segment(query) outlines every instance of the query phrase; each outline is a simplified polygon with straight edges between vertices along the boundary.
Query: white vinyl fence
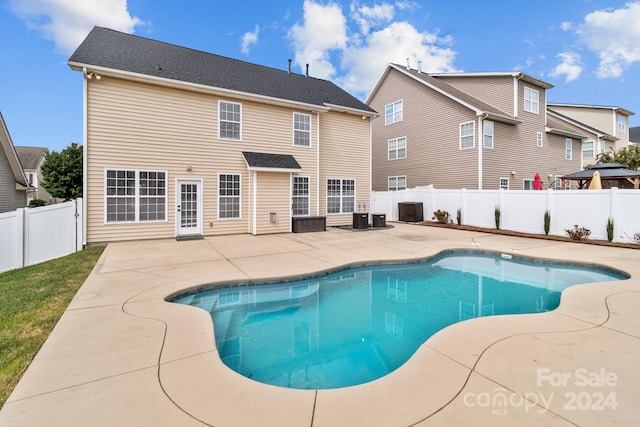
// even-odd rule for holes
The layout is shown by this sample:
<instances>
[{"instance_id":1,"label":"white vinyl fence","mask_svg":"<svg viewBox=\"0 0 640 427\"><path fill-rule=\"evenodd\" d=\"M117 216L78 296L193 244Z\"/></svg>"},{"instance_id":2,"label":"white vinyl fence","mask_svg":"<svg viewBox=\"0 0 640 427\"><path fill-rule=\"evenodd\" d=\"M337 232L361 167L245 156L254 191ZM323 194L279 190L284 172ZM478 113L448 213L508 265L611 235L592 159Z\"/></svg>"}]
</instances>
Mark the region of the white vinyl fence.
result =
<instances>
[{"instance_id":1,"label":"white vinyl fence","mask_svg":"<svg viewBox=\"0 0 640 427\"><path fill-rule=\"evenodd\" d=\"M35 264L63 256L81 250L83 245L82 226L82 198L76 200L53 205L34 208L22 208L12 212L0 214L0 272Z\"/></svg>"},{"instance_id":2,"label":"white vinyl fence","mask_svg":"<svg viewBox=\"0 0 640 427\"><path fill-rule=\"evenodd\" d=\"M610 217L614 222L614 242L633 242L634 234L640 232L640 191L614 188L605 190L548 190L542 191L520 190L444 190L429 188L419 188L388 192L372 192L371 203L371 213L385 213L387 221L398 221L398 202L423 202L423 213L425 222L431 220L435 210L447 210L455 223L458 209L461 210L462 224L487 228L495 228L494 210L498 207L501 213L501 229L538 234L544 234L544 214L547 209L550 213L550 235L567 236L565 229L571 229L576 225L587 228L591 231L590 239L607 240L606 224Z\"/></svg>"}]
</instances>

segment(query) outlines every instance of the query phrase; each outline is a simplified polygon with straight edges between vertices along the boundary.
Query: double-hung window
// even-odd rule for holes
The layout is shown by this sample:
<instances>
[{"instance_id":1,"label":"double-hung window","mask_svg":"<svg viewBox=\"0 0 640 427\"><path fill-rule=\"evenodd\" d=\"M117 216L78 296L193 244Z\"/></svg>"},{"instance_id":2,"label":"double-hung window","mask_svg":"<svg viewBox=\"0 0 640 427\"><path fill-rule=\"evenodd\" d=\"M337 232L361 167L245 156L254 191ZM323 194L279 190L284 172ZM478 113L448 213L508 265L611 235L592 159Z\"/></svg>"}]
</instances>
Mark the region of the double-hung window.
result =
<instances>
[{"instance_id":1,"label":"double-hung window","mask_svg":"<svg viewBox=\"0 0 640 427\"><path fill-rule=\"evenodd\" d=\"M241 217L241 178L239 174L219 174L218 179L218 184L219 188L218 193L218 218L223 219L237 219Z\"/></svg>"},{"instance_id":2,"label":"double-hung window","mask_svg":"<svg viewBox=\"0 0 640 427\"><path fill-rule=\"evenodd\" d=\"M537 132L536 137L536 143L537 147L543 147L543 133L541 132Z\"/></svg>"},{"instance_id":3,"label":"double-hung window","mask_svg":"<svg viewBox=\"0 0 640 427\"><path fill-rule=\"evenodd\" d=\"M594 147L594 141L590 140L582 143L582 160L585 161L589 161L593 162L595 156Z\"/></svg>"},{"instance_id":4,"label":"double-hung window","mask_svg":"<svg viewBox=\"0 0 640 427\"><path fill-rule=\"evenodd\" d=\"M483 121L483 148L492 149L494 148L494 121Z\"/></svg>"},{"instance_id":5,"label":"double-hung window","mask_svg":"<svg viewBox=\"0 0 640 427\"><path fill-rule=\"evenodd\" d=\"M388 190L391 191L397 191L406 189L406 176L389 176L388 179Z\"/></svg>"},{"instance_id":6,"label":"double-hung window","mask_svg":"<svg viewBox=\"0 0 640 427\"><path fill-rule=\"evenodd\" d=\"M500 189L509 190L509 178L500 178L499 181L499 185Z\"/></svg>"},{"instance_id":7,"label":"double-hung window","mask_svg":"<svg viewBox=\"0 0 640 427\"><path fill-rule=\"evenodd\" d=\"M620 133L625 133L626 131L626 121L625 117L621 115L617 115L617 131Z\"/></svg>"},{"instance_id":8,"label":"double-hung window","mask_svg":"<svg viewBox=\"0 0 640 427\"><path fill-rule=\"evenodd\" d=\"M388 140L388 160L393 160L397 159L406 158L406 137L397 138Z\"/></svg>"},{"instance_id":9,"label":"double-hung window","mask_svg":"<svg viewBox=\"0 0 640 427\"><path fill-rule=\"evenodd\" d=\"M327 213L350 213L354 212L355 202L355 179L327 179Z\"/></svg>"},{"instance_id":10,"label":"double-hung window","mask_svg":"<svg viewBox=\"0 0 640 427\"><path fill-rule=\"evenodd\" d=\"M224 101L219 101L218 107L219 113L219 139L234 140L241 141L241 126L242 104Z\"/></svg>"},{"instance_id":11,"label":"double-hung window","mask_svg":"<svg viewBox=\"0 0 640 427\"><path fill-rule=\"evenodd\" d=\"M122 222L139 222L162 221L166 220L167 196L166 172L159 171L120 170L110 169L105 171L105 222L109 223Z\"/></svg>"},{"instance_id":12,"label":"double-hung window","mask_svg":"<svg viewBox=\"0 0 640 427\"><path fill-rule=\"evenodd\" d=\"M534 180L528 179L524 179L523 182L523 189L526 190L534 190Z\"/></svg>"},{"instance_id":13,"label":"double-hung window","mask_svg":"<svg viewBox=\"0 0 640 427\"><path fill-rule=\"evenodd\" d=\"M565 159L568 160L572 160L572 139L568 138L565 141Z\"/></svg>"},{"instance_id":14,"label":"double-hung window","mask_svg":"<svg viewBox=\"0 0 640 427\"><path fill-rule=\"evenodd\" d=\"M460 124L459 145L460 149L469 149L474 147L475 122L470 122L462 123Z\"/></svg>"},{"instance_id":15,"label":"double-hung window","mask_svg":"<svg viewBox=\"0 0 640 427\"><path fill-rule=\"evenodd\" d=\"M293 117L294 133L294 140L293 142L294 146L310 147L311 143L311 116L308 114L294 113Z\"/></svg>"},{"instance_id":16,"label":"double-hung window","mask_svg":"<svg viewBox=\"0 0 640 427\"><path fill-rule=\"evenodd\" d=\"M539 91L525 86L524 89L524 111L539 114Z\"/></svg>"},{"instance_id":17,"label":"double-hung window","mask_svg":"<svg viewBox=\"0 0 640 427\"><path fill-rule=\"evenodd\" d=\"M385 125L389 125L403 120L403 102L404 101L400 100L393 103L389 104L385 106Z\"/></svg>"},{"instance_id":18,"label":"double-hung window","mask_svg":"<svg viewBox=\"0 0 640 427\"><path fill-rule=\"evenodd\" d=\"M293 180L292 199L292 212L293 216L309 216L309 177L294 176Z\"/></svg>"}]
</instances>

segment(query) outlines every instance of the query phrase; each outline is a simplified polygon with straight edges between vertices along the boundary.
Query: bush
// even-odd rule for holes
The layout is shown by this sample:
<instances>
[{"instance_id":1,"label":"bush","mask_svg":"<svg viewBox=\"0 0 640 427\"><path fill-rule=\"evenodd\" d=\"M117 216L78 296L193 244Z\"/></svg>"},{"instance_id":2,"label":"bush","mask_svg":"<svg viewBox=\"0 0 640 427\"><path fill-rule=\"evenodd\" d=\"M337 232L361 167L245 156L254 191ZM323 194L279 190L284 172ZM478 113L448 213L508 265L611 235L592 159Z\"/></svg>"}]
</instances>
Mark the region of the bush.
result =
<instances>
[{"instance_id":1,"label":"bush","mask_svg":"<svg viewBox=\"0 0 640 427\"><path fill-rule=\"evenodd\" d=\"M584 227L579 227L578 225L574 225L574 229L565 229L565 231L572 240L576 240L578 241L587 239L591 233L592 232L588 229Z\"/></svg>"},{"instance_id":2,"label":"bush","mask_svg":"<svg viewBox=\"0 0 640 427\"><path fill-rule=\"evenodd\" d=\"M456 219L457 221L457 225L461 225L462 221L462 215L460 207L457 211L457 215Z\"/></svg>"},{"instance_id":3,"label":"bush","mask_svg":"<svg viewBox=\"0 0 640 427\"><path fill-rule=\"evenodd\" d=\"M449 213L446 211L438 210L432 213L435 215L431 218L435 220L439 223L442 224L446 224L451 223L453 222L451 218Z\"/></svg>"},{"instance_id":4,"label":"bush","mask_svg":"<svg viewBox=\"0 0 640 427\"><path fill-rule=\"evenodd\" d=\"M548 210L546 210L544 214L544 231L545 235L548 235L550 230L550 211Z\"/></svg>"},{"instance_id":5,"label":"bush","mask_svg":"<svg viewBox=\"0 0 640 427\"><path fill-rule=\"evenodd\" d=\"M46 202L44 200L40 199L33 199L29 201L28 207L38 207L45 206L46 204Z\"/></svg>"},{"instance_id":6,"label":"bush","mask_svg":"<svg viewBox=\"0 0 640 427\"><path fill-rule=\"evenodd\" d=\"M614 222L613 218L608 218L606 228L607 234L607 238L610 243L613 239L614 235Z\"/></svg>"},{"instance_id":7,"label":"bush","mask_svg":"<svg viewBox=\"0 0 640 427\"><path fill-rule=\"evenodd\" d=\"M640 244L640 232L634 234L633 239L636 243Z\"/></svg>"},{"instance_id":8,"label":"bush","mask_svg":"<svg viewBox=\"0 0 640 427\"><path fill-rule=\"evenodd\" d=\"M500 230L500 219L501 215L500 208L496 206L494 211L495 223L496 229Z\"/></svg>"}]
</instances>

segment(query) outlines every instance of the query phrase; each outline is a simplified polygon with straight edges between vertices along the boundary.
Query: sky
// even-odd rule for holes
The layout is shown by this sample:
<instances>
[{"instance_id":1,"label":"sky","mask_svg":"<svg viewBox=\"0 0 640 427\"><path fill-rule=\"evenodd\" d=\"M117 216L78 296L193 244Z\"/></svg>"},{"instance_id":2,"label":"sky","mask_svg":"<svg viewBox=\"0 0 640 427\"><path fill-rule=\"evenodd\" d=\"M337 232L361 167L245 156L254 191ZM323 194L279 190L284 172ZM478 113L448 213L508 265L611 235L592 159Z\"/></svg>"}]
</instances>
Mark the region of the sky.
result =
<instances>
[{"instance_id":1,"label":"sky","mask_svg":"<svg viewBox=\"0 0 640 427\"><path fill-rule=\"evenodd\" d=\"M630 119L630 126L640 126L640 1L596 0L539 0L527 2L504 0L473 2L430 0L412 1L319 0L237 1L201 0L0 0L0 109L15 145L44 147L59 152L74 142L82 143L82 76L67 66L67 60L94 25L271 67L286 70L289 58L293 60L293 71L303 73L308 63L310 76L330 80L364 101L389 63L409 64L426 72L505 72L520 71L554 85L547 93L548 102L618 106L637 113Z\"/></svg>"}]
</instances>

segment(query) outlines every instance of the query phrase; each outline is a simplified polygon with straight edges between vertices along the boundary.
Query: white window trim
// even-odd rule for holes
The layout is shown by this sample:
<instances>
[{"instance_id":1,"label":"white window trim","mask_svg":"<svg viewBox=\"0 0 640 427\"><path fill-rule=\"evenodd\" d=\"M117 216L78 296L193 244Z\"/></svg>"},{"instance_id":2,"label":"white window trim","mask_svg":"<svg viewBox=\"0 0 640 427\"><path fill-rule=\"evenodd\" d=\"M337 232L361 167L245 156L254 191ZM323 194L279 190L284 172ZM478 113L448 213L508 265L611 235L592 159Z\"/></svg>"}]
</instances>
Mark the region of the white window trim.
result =
<instances>
[{"instance_id":1,"label":"white window trim","mask_svg":"<svg viewBox=\"0 0 640 427\"><path fill-rule=\"evenodd\" d=\"M385 126L389 125L403 121L404 117L404 106L403 99L401 99L385 105ZM397 112L395 108L398 104L402 106L402 116L399 120L395 120L395 116ZM393 111L391 115L390 114L391 120L389 121L386 119L389 117L387 114L387 107L390 107L388 106L393 106Z\"/></svg>"},{"instance_id":2,"label":"white window trim","mask_svg":"<svg viewBox=\"0 0 640 427\"><path fill-rule=\"evenodd\" d=\"M292 139L293 139L292 143L294 147L311 148L312 146L312 118L310 114L297 112L293 112L293 130ZM309 131L296 129L296 115L304 116L308 117L309 121ZM296 135L296 130L303 132L308 133L309 137L309 145L296 144L295 133Z\"/></svg>"},{"instance_id":3,"label":"white window trim","mask_svg":"<svg viewBox=\"0 0 640 427\"><path fill-rule=\"evenodd\" d=\"M242 104L237 102L224 100L218 100L218 140L230 141L241 142L242 140L243 134L242 130L243 126L242 124L243 112L242 113L243 108ZM238 105L240 108L239 115L240 113L239 130L239 139L222 137L221 134L221 104L223 103Z\"/></svg>"},{"instance_id":4,"label":"white window trim","mask_svg":"<svg viewBox=\"0 0 640 427\"><path fill-rule=\"evenodd\" d=\"M572 143L573 143L572 139L568 138L566 138L565 141L565 160L572 160L572 150L573 152Z\"/></svg>"},{"instance_id":5,"label":"white window trim","mask_svg":"<svg viewBox=\"0 0 640 427\"><path fill-rule=\"evenodd\" d=\"M402 136L404 137L393 138L389 139L387 148L388 160L394 160L403 159L407 157L406 155L407 151L407 140L406 136ZM401 141L399 140L404 140L404 156L399 158L398 153L399 150L398 145L398 141ZM389 146L392 141L395 141L396 147L395 149L396 157L392 159L390 155L391 150L390 150Z\"/></svg>"},{"instance_id":6,"label":"white window trim","mask_svg":"<svg viewBox=\"0 0 640 427\"><path fill-rule=\"evenodd\" d=\"M537 132L536 135L536 143L537 147L543 147L544 145L543 133L541 132Z\"/></svg>"},{"instance_id":7,"label":"white window trim","mask_svg":"<svg viewBox=\"0 0 640 427\"><path fill-rule=\"evenodd\" d=\"M291 215L294 217L303 217L310 216L311 212L310 206L311 196L311 178L308 176L292 176L291 183L291 200L292 208ZM307 215L293 214L293 198L296 197L293 193L294 189L294 185L296 178L305 179L307 180L308 188L308 192L306 197L307 201Z\"/></svg>"},{"instance_id":8,"label":"white window trim","mask_svg":"<svg viewBox=\"0 0 640 427\"><path fill-rule=\"evenodd\" d=\"M475 123L474 121L470 121L468 122L464 122L459 124L459 149L462 150L472 149L475 148ZM462 132L463 126L470 124L471 124L472 128L472 132L470 136L472 137L472 145L468 147L463 147L462 145L462 141L463 137ZM469 135L465 135L465 137L469 138Z\"/></svg>"},{"instance_id":9,"label":"white window trim","mask_svg":"<svg viewBox=\"0 0 640 427\"><path fill-rule=\"evenodd\" d=\"M108 225L129 224L138 223L142 224L168 222L168 200L169 186L168 177L169 175L167 170L143 169L122 168L114 167L109 167L104 169L103 176L103 224ZM134 221L113 221L109 222L107 219L107 171L133 171L135 175L135 191L133 196L126 196L134 199L135 218ZM149 172L164 173L165 179L165 193L164 197L165 201L165 205L164 209L165 215L165 219L153 220L140 220L140 185L139 180L140 172Z\"/></svg>"},{"instance_id":10,"label":"white window trim","mask_svg":"<svg viewBox=\"0 0 640 427\"><path fill-rule=\"evenodd\" d=\"M356 212L357 206L357 182L356 178L348 178L328 177L325 182L325 189L326 195L325 204L326 202L325 209L327 216L334 215L343 215L352 213ZM340 197L340 212L328 212L329 202L328 181L331 180L340 180L340 188L341 192ZM342 192L343 181L348 181L353 181L354 189L354 196L353 194L354 202L354 211L345 212L343 209L343 198L345 197Z\"/></svg>"},{"instance_id":11,"label":"white window trim","mask_svg":"<svg viewBox=\"0 0 640 427\"><path fill-rule=\"evenodd\" d=\"M596 145L595 141L591 140L586 140L581 143L581 156L583 160L589 160L593 161L597 155L596 150ZM584 152L585 154L585 144L589 144L587 143L591 143L592 147L590 151L593 153L591 157L585 158Z\"/></svg>"},{"instance_id":12,"label":"white window trim","mask_svg":"<svg viewBox=\"0 0 640 427\"><path fill-rule=\"evenodd\" d=\"M504 190L509 190L510 184L510 179L507 177L500 177L499 180L499 189L503 189L502 183L503 180L506 180L506 188L504 188Z\"/></svg>"},{"instance_id":13,"label":"white window trim","mask_svg":"<svg viewBox=\"0 0 640 427\"><path fill-rule=\"evenodd\" d=\"M524 85L524 111L529 112L535 114L539 114L540 102L540 91ZM534 101L533 96L534 92L537 96L537 100ZM531 104L528 108L527 103ZM527 93L529 93L529 97L527 97Z\"/></svg>"},{"instance_id":14,"label":"white window trim","mask_svg":"<svg viewBox=\"0 0 640 427\"><path fill-rule=\"evenodd\" d=\"M530 186L529 190L534 190L534 180L532 179L523 179L523 190L527 190L526 185L527 182L530 183L529 188Z\"/></svg>"},{"instance_id":15,"label":"white window trim","mask_svg":"<svg viewBox=\"0 0 640 427\"><path fill-rule=\"evenodd\" d=\"M242 174L235 172L220 172L217 174L216 189L216 210L217 220L224 221L234 221L241 220L243 216L243 210L242 201L243 197L242 182ZM239 187L240 191L239 198L239 217L225 218L220 217L220 175L235 175L239 176Z\"/></svg>"},{"instance_id":16,"label":"white window trim","mask_svg":"<svg viewBox=\"0 0 640 427\"><path fill-rule=\"evenodd\" d=\"M495 123L492 121L486 120L484 121L483 122L483 138L482 140L483 148L488 149L494 149L494 141L495 127ZM486 145L486 137L487 137L490 136L491 140L491 144L490 146ZM487 124L491 124L491 133L487 135Z\"/></svg>"},{"instance_id":17,"label":"white window trim","mask_svg":"<svg viewBox=\"0 0 640 427\"><path fill-rule=\"evenodd\" d=\"M621 133L625 133L626 131L626 120L625 116L618 114L617 117L617 132Z\"/></svg>"},{"instance_id":18,"label":"white window trim","mask_svg":"<svg viewBox=\"0 0 640 427\"><path fill-rule=\"evenodd\" d=\"M403 175L399 176L388 176L387 179L387 190L390 191L403 191L398 189L398 187L397 182L399 178L404 179L405 184L403 190L407 188L407 177L406 175ZM391 189L390 184L389 186L391 178L396 180L396 185L395 189Z\"/></svg>"}]
</instances>

